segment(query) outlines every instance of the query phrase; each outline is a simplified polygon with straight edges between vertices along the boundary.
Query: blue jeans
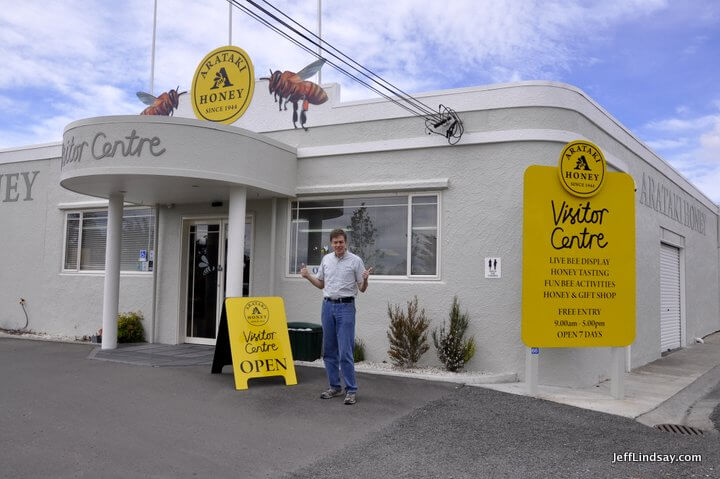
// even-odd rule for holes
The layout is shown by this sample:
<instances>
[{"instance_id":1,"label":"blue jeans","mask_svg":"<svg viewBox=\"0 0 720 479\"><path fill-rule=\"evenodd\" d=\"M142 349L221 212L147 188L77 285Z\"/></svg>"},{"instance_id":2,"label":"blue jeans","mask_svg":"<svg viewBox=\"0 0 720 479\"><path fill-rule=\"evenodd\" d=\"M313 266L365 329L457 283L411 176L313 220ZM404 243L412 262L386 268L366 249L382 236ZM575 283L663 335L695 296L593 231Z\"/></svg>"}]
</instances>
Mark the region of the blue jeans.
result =
<instances>
[{"instance_id":1,"label":"blue jeans","mask_svg":"<svg viewBox=\"0 0 720 479\"><path fill-rule=\"evenodd\" d=\"M341 390L340 377L341 371L347 392L357 392L355 376L353 352L354 348L355 326L355 303L335 303L323 300L322 308L323 352L324 363L330 387Z\"/></svg>"}]
</instances>

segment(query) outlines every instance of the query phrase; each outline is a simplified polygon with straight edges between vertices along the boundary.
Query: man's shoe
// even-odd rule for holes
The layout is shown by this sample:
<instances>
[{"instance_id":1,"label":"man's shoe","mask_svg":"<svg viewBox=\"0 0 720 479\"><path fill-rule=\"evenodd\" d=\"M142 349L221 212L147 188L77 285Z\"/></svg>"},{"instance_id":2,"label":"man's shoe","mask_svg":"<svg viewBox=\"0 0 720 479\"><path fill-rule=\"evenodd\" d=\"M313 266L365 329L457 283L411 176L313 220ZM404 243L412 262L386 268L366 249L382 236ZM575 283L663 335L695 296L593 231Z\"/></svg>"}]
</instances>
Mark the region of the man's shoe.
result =
<instances>
[{"instance_id":1,"label":"man's shoe","mask_svg":"<svg viewBox=\"0 0 720 479\"><path fill-rule=\"evenodd\" d=\"M348 392L345 397L344 402L345 405L354 405L356 402L356 393L354 392Z\"/></svg>"},{"instance_id":2,"label":"man's shoe","mask_svg":"<svg viewBox=\"0 0 720 479\"><path fill-rule=\"evenodd\" d=\"M328 399L339 396L343 393L341 389L329 388L328 390L324 391L320 394L320 398L323 399Z\"/></svg>"}]
</instances>

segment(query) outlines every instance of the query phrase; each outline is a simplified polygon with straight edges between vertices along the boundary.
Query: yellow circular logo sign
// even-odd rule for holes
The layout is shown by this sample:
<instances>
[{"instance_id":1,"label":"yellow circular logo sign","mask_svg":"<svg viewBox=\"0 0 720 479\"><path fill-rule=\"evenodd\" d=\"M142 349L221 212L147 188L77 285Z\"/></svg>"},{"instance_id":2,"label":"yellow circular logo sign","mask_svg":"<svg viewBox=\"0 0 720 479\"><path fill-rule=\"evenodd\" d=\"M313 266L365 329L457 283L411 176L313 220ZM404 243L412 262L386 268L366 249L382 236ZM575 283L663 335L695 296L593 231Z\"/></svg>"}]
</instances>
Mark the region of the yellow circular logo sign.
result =
<instances>
[{"instance_id":1,"label":"yellow circular logo sign","mask_svg":"<svg viewBox=\"0 0 720 479\"><path fill-rule=\"evenodd\" d=\"M241 117L249 106L253 95L255 78L253 66L247 53L240 48L232 46L224 46L212 51L200 62L193 77L192 90L192 104L195 115L199 119L227 124L232 123Z\"/></svg>"},{"instance_id":2,"label":"yellow circular logo sign","mask_svg":"<svg viewBox=\"0 0 720 479\"><path fill-rule=\"evenodd\" d=\"M604 182L606 169L606 160L598 147L587 141L574 141L565 145L561 154L558 169L562 186L572 195L580 197L590 197L599 192Z\"/></svg>"},{"instance_id":3,"label":"yellow circular logo sign","mask_svg":"<svg viewBox=\"0 0 720 479\"><path fill-rule=\"evenodd\" d=\"M267 323L269 316L269 311L267 305L261 301L250 301L245 305L243 313L246 320L251 326L261 326Z\"/></svg>"}]
</instances>

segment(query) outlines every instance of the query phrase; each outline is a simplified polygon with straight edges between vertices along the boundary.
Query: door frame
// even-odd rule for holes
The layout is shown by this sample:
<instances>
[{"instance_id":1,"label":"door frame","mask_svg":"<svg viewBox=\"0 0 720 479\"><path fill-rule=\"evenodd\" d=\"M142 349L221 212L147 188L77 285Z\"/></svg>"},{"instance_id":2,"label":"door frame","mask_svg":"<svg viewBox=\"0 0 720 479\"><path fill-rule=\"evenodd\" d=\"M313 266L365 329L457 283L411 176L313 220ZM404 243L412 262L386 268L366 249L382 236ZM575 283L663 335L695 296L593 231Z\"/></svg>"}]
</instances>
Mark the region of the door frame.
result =
<instances>
[{"instance_id":1,"label":"door frame","mask_svg":"<svg viewBox=\"0 0 720 479\"><path fill-rule=\"evenodd\" d=\"M178 298L179 304L178 327L178 344L188 343L193 344L215 345L221 313L221 305L224 300L226 259L226 249L225 244L228 221L228 214L220 215L204 215L182 216L181 221L181 244L179 250L180 271L179 292ZM216 313L216 339L187 337L187 302L189 274L188 266L190 250L188 241L191 224L220 223L218 258L222 258L223 271L219 275L219 284L216 297L217 304ZM255 221L255 216L253 212L246 212L245 225L250 225L249 240L249 257L250 267L248 273L248 296L252 295L253 285Z\"/></svg>"}]
</instances>

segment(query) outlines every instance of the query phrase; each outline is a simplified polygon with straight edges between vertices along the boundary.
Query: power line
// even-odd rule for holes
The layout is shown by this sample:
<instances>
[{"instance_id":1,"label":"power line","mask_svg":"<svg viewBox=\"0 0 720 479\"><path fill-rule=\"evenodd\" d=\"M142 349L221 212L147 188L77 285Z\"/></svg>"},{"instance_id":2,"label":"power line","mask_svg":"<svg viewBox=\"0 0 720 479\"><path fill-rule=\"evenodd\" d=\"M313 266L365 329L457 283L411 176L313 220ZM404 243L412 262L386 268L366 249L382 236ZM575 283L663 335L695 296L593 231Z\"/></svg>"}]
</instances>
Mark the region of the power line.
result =
<instances>
[{"instance_id":1,"label":"power line","mask_svg":"<svg viewBox=\"0 0 720 479\"><path fill-rule=\"evenodd\" d=\"M432 108L381 77L319 37L266 0L261 0L279 14L318 40L309 37L252 0L245 0L269 19L245 6L240 4L239 0L227 0L230 4L307 52L316 57L323 60L335 69L391 102L410 112L414 116L425 118L426 133L444 135L450 144L456 144L460 139L464 131L462 122L455 111L443 105L439 106L437 112ZM396 98L390 96L331 60L320 55L323 50L344 66L348 67L364 77L374 84L388 92ZM289 33L276 26L273 22L280 25L290 32L311 45L318 48L317 52Z\"/></svg>"},{"instance_id":2,"label":"power line","mask_svg":"<svg viewBox=\"0 0 720 479\"><path fill-rule=\"evenodd\" d=\"M324 59L327 63L340 72L351 78L392 102L405 109L415 116L425 117L424 111L416 111L401 103L395 99L380 91L375 87L354 75L334 62L322 57L310 48L277 27L264 18L240 4L235 0L229 0L235 6L253 18L287 39L299 47L318 58ZM291 27L290 31L295 31ZM279 23L285 23L281 21Z\"/></svg>"},{"instance_id":3,"label":"power line","mask_svg":"<svg viewBox=\"0 0 720 479\"><path fill-rule=\"evenodd\" d=\"M341 59L331 52L328 52L351 67L370 80L376 83L393 94L401 98L415 106L426 115L437 115L430 107L383 78L339 50L327 41L322 39L266 0L261 0L266 4L281 15L305 31L317 40L307 39L313 44L327 51L327 48L321 46L320 42L329 47L351 63ZM256 5L252 0L246 0L251 4Z\"/></svg>"},{"instance_id":4,"label":"power line","mask_svg":"<svg viewBox=\"0 0 720 479\"><path fill-rule=\"evenodd\" d=\"M288 40L317 58L322 58L319 54L310 48L269 22L269 21L244 6L239 4L237 0L227 0L239 9L268 28L274 31ZM415 116L426 117L422 111L417 111L391 97L349 72L332 61L324 59L327 63L340 72L360 83L381 96L403 108Z\"/></svg>"}]
</instances>

